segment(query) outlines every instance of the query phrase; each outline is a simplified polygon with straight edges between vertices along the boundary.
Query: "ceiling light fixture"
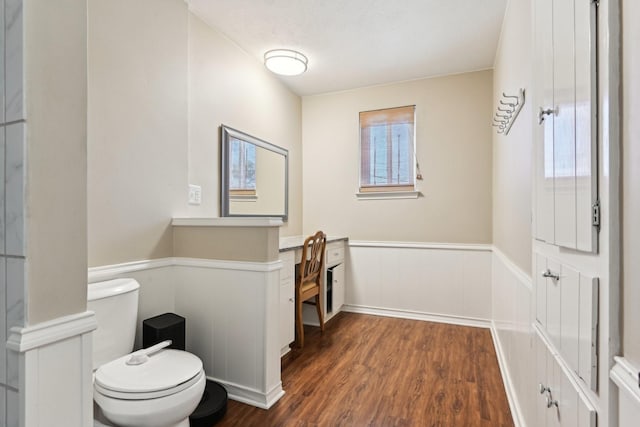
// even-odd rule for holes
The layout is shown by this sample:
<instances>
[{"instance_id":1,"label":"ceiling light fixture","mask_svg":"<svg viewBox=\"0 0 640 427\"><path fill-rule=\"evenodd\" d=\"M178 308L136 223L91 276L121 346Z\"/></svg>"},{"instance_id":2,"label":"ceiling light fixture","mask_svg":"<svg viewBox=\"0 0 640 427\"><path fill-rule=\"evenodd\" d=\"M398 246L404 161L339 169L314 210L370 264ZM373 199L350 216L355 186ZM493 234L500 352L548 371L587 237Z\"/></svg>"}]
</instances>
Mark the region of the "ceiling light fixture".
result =
<instances>
[{"instance_id":1,"label":"ceiling light fixture","mask_svg":"<svg viewBox=\"0 0 640 427\"><path fill-rule=\"evenodd\" d=\"M267 51L264 55L264 62L266 67L272 72L280 75L291 76L298 75L304 73L307 69L308 60L306 56L299 52L288 49L275 49Z\"/></svg>"}]
</instances>

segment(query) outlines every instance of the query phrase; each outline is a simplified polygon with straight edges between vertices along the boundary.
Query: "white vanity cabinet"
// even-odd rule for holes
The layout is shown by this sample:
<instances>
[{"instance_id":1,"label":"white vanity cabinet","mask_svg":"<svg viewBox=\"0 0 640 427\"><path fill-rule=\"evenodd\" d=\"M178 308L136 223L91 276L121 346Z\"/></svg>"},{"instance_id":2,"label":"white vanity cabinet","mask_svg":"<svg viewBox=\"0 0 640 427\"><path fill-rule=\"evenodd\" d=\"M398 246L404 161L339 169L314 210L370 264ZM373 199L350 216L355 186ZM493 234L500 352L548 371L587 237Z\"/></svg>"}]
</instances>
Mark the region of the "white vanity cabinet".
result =
<instances>
[{"instance_id":1,"label":"white vanity cabinet","mask_svg":"<svg viewBox=\"0 0 640 427\"><path fill-rule=\"evenodd\" d=\"M280 275L280 304L279 308L280 316L279 328L280 338L281 356L289 351L289 346L295 339L295 266L294 251L287 252L282 252L280 258L283 264Z\"/></svg>"},{"instance_id":2,"label":"white vanity cabinet","mask_svg":"<svg viewBox=\"0 0 640 427\"><path fill-rule=\"evenodd\" d=\"M536 426L541 427L597 427L597 413L585 394L573 379L571 373L566 371L562 364L562 360L550 351L540 335L536 334L536 361L537 397L535 406L536 410Z\"/></svg>"},{"instance_id":3,"label":"white vanity cabinet","mask_svg":"<svg viewBox=\"0 0 640 427\"><path fill-rule=\"evenodd\" d=\"M597 127L596 56L595 46L596 26L596 3L588 0L540 0L535 2L535 76L534 107L538 113L538 124L536 132L535 169L535 221L534 234L537 239L555 245L587 252L597 252L597 235L599 224L599 207L597 195Z\"/></svg>"},{"instance_id":4,"label":"white vanity cabinet","mask_svg":"<svg viewBox=\"0 0 640 427\"><path fill-rule=\"evenodd\" d=\"M283 263L280 275L280 335L281 356L289 352L289 346L295 339L295 269L301 258L304 236L293 236L280 239L280 259ZM346 292L345 271L345 263L346 237L334 237L328 236L325 252L325 267L321 287L321 299L325 323L338 313L344 304ZM318 319L315 307L311 305L303 304L303 323L318 326Z\"/></svg>"}]
</instances>

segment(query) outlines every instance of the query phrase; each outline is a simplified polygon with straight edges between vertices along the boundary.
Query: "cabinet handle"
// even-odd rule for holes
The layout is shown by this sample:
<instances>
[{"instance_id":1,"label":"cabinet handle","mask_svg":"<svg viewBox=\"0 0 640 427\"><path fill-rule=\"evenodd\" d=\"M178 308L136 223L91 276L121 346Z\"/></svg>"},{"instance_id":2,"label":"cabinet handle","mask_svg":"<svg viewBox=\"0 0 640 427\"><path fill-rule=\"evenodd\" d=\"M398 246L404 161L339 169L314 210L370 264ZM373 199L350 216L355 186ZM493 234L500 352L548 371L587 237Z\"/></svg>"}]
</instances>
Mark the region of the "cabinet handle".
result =
<instances>
[{"instance_id":1,"label":"cabinet handle","mask_svg":"<svg viewBox=\"0 0 640 427\"><path fill-rule=\"evenodd\" d=\"M550 388L546 387L544 384L540 383L538 384L539 392L540 394L544 394L545 392L549 392L551 391Z\"/></svg>"},{"instance_id":2,"label":"cabinet handle","mask_svg":"<svg viewBox=\"0 0 640 427\"><path fill-rule=\"evenodd\" d=\"M542 277L549 278L551 278L557 281L561 278L560 277L559 274L552 273L550 269L548 269L542 272Z\"/></svg>"},{"instance_id":3,"label":"cabinet handle","mask_svg":"<svg viewBox=\"0 0 640 427\"><path fill-rule=\"evenodd\" d=\"M545 118L544 116L547 115L551 115L555 113L555 109L547 108L549 109L544 109L541 107L539 108L538 117L538 124L542 124L543 123Z\"/></svg>"},{"instance_id":4,"label":"cabinet handle","mask_svg":"<svg viewBox=\"0 0 640 427\"><path fill-rule=\"evenodd\" d=\"M550 408L554 406L557 408L559 407L558 404L557 400L553 400L549 394L546 398L546 404L547 408Z\"/></svg>"}]
</instances>

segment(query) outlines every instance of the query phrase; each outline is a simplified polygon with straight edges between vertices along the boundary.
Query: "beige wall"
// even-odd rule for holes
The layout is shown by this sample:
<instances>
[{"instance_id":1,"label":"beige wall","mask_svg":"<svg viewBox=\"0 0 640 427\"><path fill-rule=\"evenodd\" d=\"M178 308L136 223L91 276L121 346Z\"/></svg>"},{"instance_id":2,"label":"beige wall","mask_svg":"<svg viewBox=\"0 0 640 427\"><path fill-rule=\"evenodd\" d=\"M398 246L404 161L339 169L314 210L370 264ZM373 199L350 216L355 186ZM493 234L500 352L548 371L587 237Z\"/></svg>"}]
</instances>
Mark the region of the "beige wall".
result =
<instances>
[{"instance_id":1,"label":"beige wall","mask_svg":"<svg viewBox=\"0 0 640 427\"><path fill-rule=\"evenodd\" d=\"M189 15L189 182L202 186L203 202L201 206L189 206L188 215L195 217L216 217L220 215L219 190L219 126L223 124L289 150L289 220L281 227L280 236L301 235L302 223L301 100L280 83L261 63L241 50L218 32L193 15Z\"/></svg>"},{"instance_id":2,"label":"beige wall","mask_svg":"<svg viewBox=\"0 0 640 427\"><path fill-rule=\"evenodd\" d=\"M494 109L503 92L510 94L517 94L519 87L527 90L525 104L508 135L493 133L493 242L497 247L525 272L531 273L532 163L533 148L532 131L532 99L531 86L532 53L531 4L529 0L508 2L494 69L493 95Z\"/></svg>"},{"instance_id":3,"label":"beige wall","mask_svg":"<svg viewBox=\"0 0 640 427\"><path fill-rule=\"evenodd\" d=\"M189 13L186 4L180 0L92 0L89 5L89 66L88 219L89 267L137 260L172 256L173 239L170 223L173 217L219 217L219 126L223 123L288 149L290 156L290 219L280 234L301 234L301 161L300 98L290 92L254 58L250 57L226 38ZM202 186L202 206L187 205L188 183Z\"/></svg>"},{"instance_id":4,"label":"beige wall","mask_svg":"<svg viewBox=\"0 0 640 427\"><path fill-rule=\"evenodd\" d=\"M174 242L174 256L178 257L238 261L259 262L267 262L276 261L279 257L278 247L279 233L279 227L247 227L177 226L173 226Z\"/></svg>"},{"instance_id":5,"label":"beige wall","mask_svg":"<svg viewBox=\"0 0 640 427\"><path fill-rule=\"evenodd\" d=\"M623 289L622 293L623 315L623 355L636 365L640 366L640 312L638 305L640 298L640 224L640 165L640 100L640 82L638 78L640 71L640 53L637 48L640 37L640 29L637 24L640 17L640 4L635 0L622 0L622 38L623 48L622 53L623 117L622 121L623 159L623 228Z\"/></svg>"},{"instance_id":6,"label":"beige wall","mask_svg":"<svg viewBox=\"0 0 640 427\"><path fill-rule=\"evenodd\" d=\"M175 0L97 0L89 2L89 24L88 193L88 227L89 267L172 255L171 217L180 215L187 202L187 43L188 13L184 2Z\"/></svg>"},{"instance_id":7,"label":"beige wall","mask_svg":"<svg viewBox=\"0 0 640 427\"><path fill-rule=\"evenodd\" d=\"M419 80L303 98L303 178L304 182L303 211L305 233L320 229L332 235L347 235L352 239L392 241L447 242L456 243L491 243L491 146L492 70ZM359 184L359 135L358 112L363 111L416 104L416 153L424 179L416 184L425 197L402 200L357 200L355 195Z\"/></svg>"},{"instance_id":8,"label":"beige wall","mask_svg":"<svg viewBox=\"0 0 640 427\"><path fill-rule=\"evenodd\" d=\"M27 128L26 216L26 269L27 324L33 324L70 314L84 311L86 307L87 250L86 235L86 173L87 169L86 148L87 69L86 46L86 0L64 0L53 2L42 0L24 2L25 70Z\"/></svg>"}]
</instances>

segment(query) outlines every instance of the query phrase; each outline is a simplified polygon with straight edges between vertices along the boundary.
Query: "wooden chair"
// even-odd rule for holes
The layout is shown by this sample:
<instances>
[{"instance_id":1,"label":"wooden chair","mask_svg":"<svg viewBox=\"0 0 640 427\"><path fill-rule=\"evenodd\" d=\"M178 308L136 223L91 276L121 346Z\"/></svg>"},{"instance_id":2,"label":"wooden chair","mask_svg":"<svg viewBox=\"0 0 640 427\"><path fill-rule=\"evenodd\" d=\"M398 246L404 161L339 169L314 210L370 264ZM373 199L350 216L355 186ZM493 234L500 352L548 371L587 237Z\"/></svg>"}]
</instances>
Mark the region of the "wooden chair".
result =
<instances>
[{"instance_id":1,"label":"wooden chair","mask_svg":"<svg viewBox=\"0 0 640 427\"><path fill-rule=\"evenodd\" d=\"M324 332L323 308L322 308L320 295L321 283L325 261L326 236L322 231L318 231L313 235L306 238L303 245L299 272L296 276L295 288L296 334L296 340L298 347L302 348L304 345L304 332L302 310L302 303L315 296L315 305L319 320L321 331Z\"/></svg>"}]
</instances>

